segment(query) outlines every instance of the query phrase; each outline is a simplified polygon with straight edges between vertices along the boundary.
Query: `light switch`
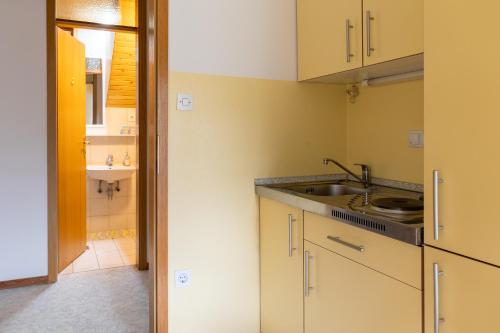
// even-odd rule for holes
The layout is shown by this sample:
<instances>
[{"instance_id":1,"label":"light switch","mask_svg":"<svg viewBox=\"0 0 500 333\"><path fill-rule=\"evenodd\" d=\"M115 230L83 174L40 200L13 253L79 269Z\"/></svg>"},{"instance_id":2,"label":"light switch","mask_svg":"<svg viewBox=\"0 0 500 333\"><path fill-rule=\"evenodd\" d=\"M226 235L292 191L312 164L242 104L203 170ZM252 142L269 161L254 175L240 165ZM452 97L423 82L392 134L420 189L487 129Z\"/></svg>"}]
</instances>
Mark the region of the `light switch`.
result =
<instances>
[{"instance_id":1,"label":"light switch","mask_svg":"<svg viewBox=\"0 0 500 333\"><path fill-rule=\"evenodd\" d=\"M412 130L408 132L408 144L410 148L422 148L424 144L424 134L422 130Z\"/></svg>"},{"instance_id":2,"label":"light switch","mask_svg":"<svg viewBox=\"0 0 500 333\"><path fill-rule=\"evenodd\" d=\"M193 110L193 96L190 94L186 94L182 93L177 95L177 110L184 111L189 111Z\"/></svg>"}]
</instances>

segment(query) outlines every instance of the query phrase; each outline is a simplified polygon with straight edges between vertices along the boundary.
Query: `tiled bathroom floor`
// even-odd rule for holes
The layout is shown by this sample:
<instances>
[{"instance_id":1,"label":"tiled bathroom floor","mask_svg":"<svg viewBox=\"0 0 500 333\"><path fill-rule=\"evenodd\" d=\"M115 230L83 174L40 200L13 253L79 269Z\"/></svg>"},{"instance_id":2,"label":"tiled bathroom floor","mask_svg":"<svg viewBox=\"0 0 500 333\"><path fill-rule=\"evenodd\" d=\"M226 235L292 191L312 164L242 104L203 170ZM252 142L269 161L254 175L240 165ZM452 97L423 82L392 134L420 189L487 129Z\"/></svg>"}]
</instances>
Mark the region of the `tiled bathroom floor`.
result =
<instances>
[{"instance_id":1,"label":"tiled bathroom floor","mask_svg":"<svg viewBox=\"0 0 500 333\"><path fill-rule=\"evenodd\" d=\"M93 240L87 241L88 249L62 272L60 274L64 275L74 273L103 269L125 266L134 265L136 264L136 238L117 238L115 239Z\"/></svg>"}]
</instances>

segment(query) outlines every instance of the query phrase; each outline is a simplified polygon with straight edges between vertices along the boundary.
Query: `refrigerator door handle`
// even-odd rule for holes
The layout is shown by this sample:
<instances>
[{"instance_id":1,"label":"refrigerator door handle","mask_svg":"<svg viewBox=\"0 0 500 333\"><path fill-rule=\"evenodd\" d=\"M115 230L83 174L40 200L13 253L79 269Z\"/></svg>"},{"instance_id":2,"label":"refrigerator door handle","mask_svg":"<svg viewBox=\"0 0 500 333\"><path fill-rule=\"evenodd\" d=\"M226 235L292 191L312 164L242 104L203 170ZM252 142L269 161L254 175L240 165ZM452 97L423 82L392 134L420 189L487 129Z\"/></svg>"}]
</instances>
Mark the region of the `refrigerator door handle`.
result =
<instances>
[{"instance_id":1,"label":"refrigerator door handle","mask_svg":"<svg viewBox=\"0 0 500 333\"><path fill-rule=\"evenodd\" d=\"M443 182L443 181L440 177L440 171L438 170L434 170L433 173L433 227L434 233L433 237L435 241L439 240L439 234L442 229L443 231L443 227L439 222L439 184Z\"/></svg>"}]
</instances>

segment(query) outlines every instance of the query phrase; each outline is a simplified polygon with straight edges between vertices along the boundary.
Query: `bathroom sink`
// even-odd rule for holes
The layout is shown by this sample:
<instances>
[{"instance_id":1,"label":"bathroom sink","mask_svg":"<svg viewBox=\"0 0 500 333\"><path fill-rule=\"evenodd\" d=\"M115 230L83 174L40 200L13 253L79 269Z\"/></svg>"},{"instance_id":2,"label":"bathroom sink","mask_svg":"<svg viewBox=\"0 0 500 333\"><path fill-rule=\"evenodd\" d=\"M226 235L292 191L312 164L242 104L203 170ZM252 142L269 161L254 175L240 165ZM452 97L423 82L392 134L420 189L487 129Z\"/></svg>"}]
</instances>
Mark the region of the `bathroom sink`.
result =
<instances>
[{"instance_id":1,"label":"bathroom sink","mask_svg":"<svg viewBox=\"0 0 500 333\"><path fill-rule=\"evenodd\" d=\"M123 180L131 177L136 170L136 166L128 166L118 165L114 166L100 165L88 165L86 169L87 169L87 175L91 178L109 183L113 183L117 181Z\"/></svg>"},{"instance_id":2,"label":"bathroom sink","mask_svg":"<svg viewBox=\"0 0 500 333\"><path fill-rule=\"evenodd\" d=\"M319 196L339 196L344 195L363 194L369 192L369 189L362 188L340 184L314 184L310 185L298 185L286 188L288 190L299 193L304 194Z\"/></svg>"}]
</instances>

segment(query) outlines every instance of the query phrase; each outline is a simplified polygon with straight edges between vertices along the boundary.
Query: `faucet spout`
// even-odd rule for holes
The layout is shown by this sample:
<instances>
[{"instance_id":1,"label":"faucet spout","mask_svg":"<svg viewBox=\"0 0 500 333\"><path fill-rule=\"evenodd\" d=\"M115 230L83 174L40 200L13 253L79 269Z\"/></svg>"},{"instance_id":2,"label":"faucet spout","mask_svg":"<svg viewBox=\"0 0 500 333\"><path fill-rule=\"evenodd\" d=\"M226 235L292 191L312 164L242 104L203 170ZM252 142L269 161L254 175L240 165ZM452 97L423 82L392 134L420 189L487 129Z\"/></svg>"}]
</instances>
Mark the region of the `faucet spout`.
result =
<instances>
[{"instance_id":1,"label":"faucet spout","mask_svg":"<svg viewBox=\"0 0 500 333\"><path fill-rule=\"evenodd\" d=\"M365 188L371 186L371 175L370 168L368 165L362 164L355 164L362 167L362 178L357 175L341 164L337 161L330 158L325 158L324 157L323 162L324 165L328 165L329 163L333 163L346 172L354 178L363 184Z\"/></svg>"}]
</instances>

